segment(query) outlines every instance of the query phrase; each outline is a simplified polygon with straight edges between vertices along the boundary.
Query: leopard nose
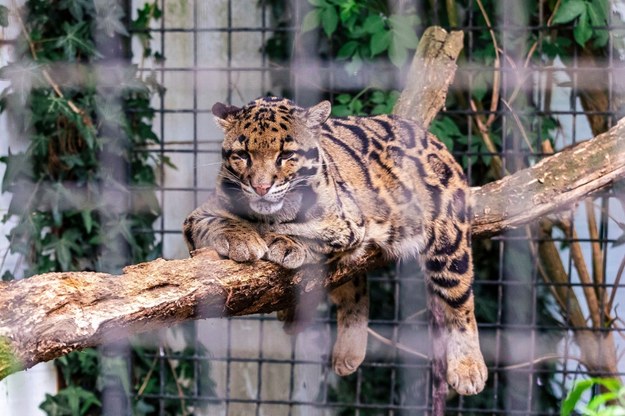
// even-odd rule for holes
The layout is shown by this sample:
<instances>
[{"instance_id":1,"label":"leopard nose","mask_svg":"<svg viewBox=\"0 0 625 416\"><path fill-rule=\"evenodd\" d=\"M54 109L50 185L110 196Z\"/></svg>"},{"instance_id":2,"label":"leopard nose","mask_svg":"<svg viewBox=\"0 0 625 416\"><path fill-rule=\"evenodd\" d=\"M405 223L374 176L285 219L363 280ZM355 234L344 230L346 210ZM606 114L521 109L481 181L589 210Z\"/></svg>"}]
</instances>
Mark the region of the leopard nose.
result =
<instances>
[{"instance_id":1,"label":"leopard nose","mask_svg":"<svg viewBox=\"0 0 625 416\"><path fill-rule=\"evenodd\" d=\"M266 195L271 187L271 184L259 184L257 185L253 185L253 188L255 191L259 196L263 196Z\"/></svg>"}]
</instances>

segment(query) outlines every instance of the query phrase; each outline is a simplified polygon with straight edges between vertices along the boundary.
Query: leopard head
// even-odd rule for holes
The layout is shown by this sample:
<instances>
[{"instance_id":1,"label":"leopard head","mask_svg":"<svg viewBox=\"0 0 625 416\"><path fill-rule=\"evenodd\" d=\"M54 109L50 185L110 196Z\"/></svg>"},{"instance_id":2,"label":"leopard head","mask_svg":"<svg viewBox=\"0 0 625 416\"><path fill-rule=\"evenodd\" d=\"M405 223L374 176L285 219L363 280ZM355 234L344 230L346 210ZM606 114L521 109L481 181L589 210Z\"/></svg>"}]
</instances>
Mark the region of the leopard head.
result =
<instances>
[{"instance_id":1,"label":"leopard head","mask_svg":"<svg viewBox=\"0 0 625 416\"><path fill-rule=\"evenodd\" d=\"M289 100L272 97L264 97L256 100L241 108L217 103L212 107L213 114L224 132L224 140L222 146L222 166L220 174L220 183L223 189L227 189L229 193L236 193L238 198L242 196L253 212L263 215L271 215L280 211L287 195L301 184L308 182L318 174L321 150L318 138L321 125L328 119L331 109L330 103L326 100L310 108L299 107Z\"/></svg>"}]
</instances>

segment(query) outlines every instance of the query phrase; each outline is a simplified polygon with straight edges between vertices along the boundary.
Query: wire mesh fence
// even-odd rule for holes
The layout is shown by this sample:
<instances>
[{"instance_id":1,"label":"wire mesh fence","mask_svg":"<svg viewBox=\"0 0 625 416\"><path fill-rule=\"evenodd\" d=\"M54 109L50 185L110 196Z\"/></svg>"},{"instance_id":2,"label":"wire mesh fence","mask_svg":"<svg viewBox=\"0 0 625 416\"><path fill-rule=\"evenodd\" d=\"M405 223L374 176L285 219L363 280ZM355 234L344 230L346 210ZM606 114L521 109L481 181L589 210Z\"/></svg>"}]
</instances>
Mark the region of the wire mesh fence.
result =
<instances>
[{"instance_id":1,"label":"wire mesh fence","mask_svg":"<svg viewBox=\"0 0 625 416\"><path fill-rule=\"evenodd\" d=\"M427 357L429 342L424 280L417 263L406 260L369 274L371 299L369 344L365 361L355 374L342 379L333 374L329 359L336 328L333 307L323 302L311 327L294 338L284 333L275 315L201 321L132 340L133 350L126 345L104 349L104 355L121 356L128 373L130 400L145 403L144 413L158 414L297 415L393 415L426 414L431 408L431 371ZM183 258L188 255L180 231L185 216L203 201L214 186L221 160L221 132L212 120L211 107L217 101L240 106L257 97L269 94L288 96L304 106L329 98L335 106L366 112L393 96L388 90L402 90L406 65L397 67L392 59L356 60L342 48L357 37L324 36L328 16L321 16L315 28L303 34L302 26L315 8L335 7L339 14L357 1L197 0L168 2L156 0L163 15L144 32L164 60L140 59L139 44L131 45L142 73L152 75L167 91L152 100L159 143L140 150L170 161L175 169L164 165L158 172L158 199L163 211L156 224L164 258ZM395 16L418 15L415 29L420 35L426 26L436 24L464 32L465 47L446 107L431 127L464 166L472 185L479 186L536 164L543 157L609 129L622 115L625 4L618 1L601 3L606 9L606 21L590 20L591 6L574 15L574 1L534 2L471 0L452 2L414 1L385 2L388 22ZM625 263L622 244L625 220L622 187L618 183L567 211L487 240L474 241L476 310L482 347L490 372L485 392L468 398L450 394L447 407L450 414L557 415L563 398L576 380L590 376L625 376L625 365L622 359L625 331L618 311L625 299L621 277ZM135 0L126 4L126 12L134 18L149 1ZM130 406L119 410L111 398L107 414L130 413ZM571 19L562 16L572 6Z\"/></svg>"}]
</instances>

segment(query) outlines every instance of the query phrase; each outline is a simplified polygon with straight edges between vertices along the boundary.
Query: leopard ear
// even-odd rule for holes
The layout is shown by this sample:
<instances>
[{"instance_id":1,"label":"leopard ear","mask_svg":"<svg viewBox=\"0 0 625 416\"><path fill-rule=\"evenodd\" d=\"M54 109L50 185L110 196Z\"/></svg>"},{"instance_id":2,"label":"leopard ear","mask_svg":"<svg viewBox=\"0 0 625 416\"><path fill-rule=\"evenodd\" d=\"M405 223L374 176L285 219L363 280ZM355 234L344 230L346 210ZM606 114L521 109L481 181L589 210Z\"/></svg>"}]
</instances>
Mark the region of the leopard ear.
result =
<instances>
[{"instance_id":1,"label":"leopard ear","mask_svg":"<svg viewBox=\"0 0 625 416\"><path fill-rule=\"evenodd\" d=\"M308 128L314 128L319 126L325 122L329 118L331 111L331 106L330 102L326 100L327 101L323 101L316 105L307 109L305 115L306 124Z\"/></svg>"},{"instance_id":2,"label":"leopard ear","mask_svg":"<svg viewBox=\"0 0 625 416\"><path fill-rule=\"evenodd\" d=\"M221 128L225 130L229 129L232 125L235 119L236 114L240 109L239 107L231 106L218 102L213 105L212 110L211 110L214 116L217 123Z\"/></svg>"}]
</instances>

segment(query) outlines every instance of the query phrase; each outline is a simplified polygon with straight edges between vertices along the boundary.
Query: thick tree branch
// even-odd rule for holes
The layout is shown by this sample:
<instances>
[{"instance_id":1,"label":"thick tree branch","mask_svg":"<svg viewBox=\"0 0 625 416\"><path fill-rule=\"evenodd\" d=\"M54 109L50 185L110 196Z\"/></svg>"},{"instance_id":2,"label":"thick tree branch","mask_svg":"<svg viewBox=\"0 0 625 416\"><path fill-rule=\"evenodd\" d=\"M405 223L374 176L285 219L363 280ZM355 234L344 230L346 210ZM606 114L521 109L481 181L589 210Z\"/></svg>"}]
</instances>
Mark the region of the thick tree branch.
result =
<instances>
[{"instance_id":1,"label":"thick tree branch","mask_svg":"<svg viewBox=\"0 0 625 416\"><path fill-rule=\"evenodd\" d=\"M288 271L263 260L251 265L216 258L206 251L190 259L165 261L159 260L126 268L121 276L84 272L52 273L0 284L0 379L13 372L76 350L123 338L133 334L169 326L191 319L242 315L279 310L294 303L298 296L317 291L324 291L346 281L355 271L369 268L380 261L379 254L372 252L352 269ZM610 184L625 173L625 123L621 122L608 132L543 160L535 166L475 190L474 233L477 237L497 234L569 207L587 195ZM417 79L433 79L423 75L424 71L453 71L437 75L442 85L422 84L421 89L407 89L399 104L396 112L407 115L413 110L426 125L431 121L432 106L439 110L455 69L454 62L463 38L455 34L447 35L440 29L433 29L438 47L419 49L433 51L433 62L441 65L417 65L421 73L412 75ZM423 107L422 96L438 91L435 98L428 98L433 105Z\"/></svg>"},{"instance_id":2,"label":"thick tree branch","mask_svg":"<svg viewBox=\"0 0 625 416\"><path fill-rule=\"evenodd\" d=\"M591 140L577 144L542 160L534 166L473 190L474 198L474 216L473 231L476 236L485 237L501 233L507 230L535 221L541 217L570 207L592 193L604 188L625 175L625 119L621 119L615 127Z\"/></svg>"}]
</instances>

